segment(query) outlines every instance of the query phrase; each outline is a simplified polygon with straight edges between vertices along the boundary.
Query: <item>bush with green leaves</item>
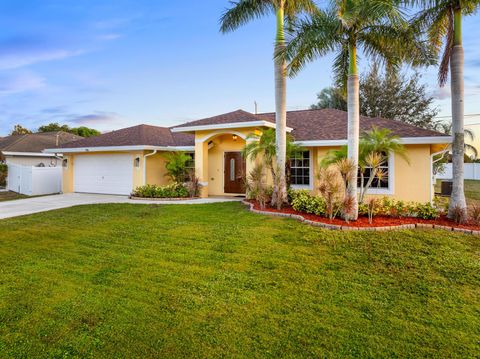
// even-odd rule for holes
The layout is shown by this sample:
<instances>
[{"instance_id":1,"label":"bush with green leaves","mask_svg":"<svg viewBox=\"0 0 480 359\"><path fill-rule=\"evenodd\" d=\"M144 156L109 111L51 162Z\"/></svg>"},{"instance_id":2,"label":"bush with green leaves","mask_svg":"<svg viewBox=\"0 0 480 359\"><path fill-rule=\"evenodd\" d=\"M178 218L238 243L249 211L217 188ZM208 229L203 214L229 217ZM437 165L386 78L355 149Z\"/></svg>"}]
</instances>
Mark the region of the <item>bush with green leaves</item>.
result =
<instances>
[{"instance_id":1,"label":"bush with green leaves","mask_svg":"<svg viewBox=\"0 0 480 359\"><path fill-rule=\"evenodd\" d=\"M165 167L167 172L165 175L171 178L172 181L176 183L182 183L187 181L189 177L189 172L188 163L193 159L187 153L179 151L175 152L168 152L164 154L166 160Z\"/></svg>"},{"instance_id":2,"label":"bush with green leaves","mask_svg":"<svg viewBox=\"0 0 480 359\"><path fill-rule=\"evenodd\" d=\"M148 185L137 187L132 193L132 197L151 198L184 198L189 197L189 192L187 188L183 185L179 184L173 184L165 186Z\"/></svg>"},{"instance_id":3,"label":"bush with green leaves","mask_svg":"<svg viewBox=\"0 0 480 359\"><path fill-rule=\"evenodd\" d=\"M8 174L8 166L5 164L0 163L0 186L4 187L5 185L6 187L6 181Z\"/></svg>"},{"instance_id":4,"label":"bush with green leaves","mask_svg":"<svg viewBox=\"0 0 480 359\"><path fill-rule=\"evenodd\" d=\"M439 217L439 213L438 209L434 207L431 203L427 202L428 203L421 204L417 204L415 210L416 217L424 219L435 219Z\"/></svg>"},{"instance_id":5,"label":"bush with green leaves","mask_svg":"<svg viewBox=\"0 0 480 359\"><path fill-rule=\"evenodd\" d=\"M291 190L289 193L291 200L292 208L297 211L321 216L325 216L326 212L326 203L322 196L317 196L313 195L307 190Z\"/></svg>"}]
</instances>

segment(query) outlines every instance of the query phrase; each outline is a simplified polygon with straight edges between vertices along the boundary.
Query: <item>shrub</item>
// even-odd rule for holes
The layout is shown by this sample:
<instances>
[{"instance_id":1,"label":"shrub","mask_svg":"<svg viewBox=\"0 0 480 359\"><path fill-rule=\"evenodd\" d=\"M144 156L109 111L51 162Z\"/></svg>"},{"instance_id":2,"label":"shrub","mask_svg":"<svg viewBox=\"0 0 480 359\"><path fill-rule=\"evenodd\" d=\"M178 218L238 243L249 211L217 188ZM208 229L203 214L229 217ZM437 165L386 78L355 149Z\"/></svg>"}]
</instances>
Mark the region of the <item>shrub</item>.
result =
<instances>
[{"instance_id":1,"label":"shrub","mask_svg":"<svg viewBox=\"0 0 480 359\"><path fill-rule=\"evenodd\" d=\"M340 198L342 193L343 187L343 183L338 169L332 168L322 168L319 173L318 176L320 184L319 185L319 190L323 197L325 201L326 205L326 213L327 217L331 220L335 218L341 206L341 202Z\"/></svg>"},{"instance_id":2,"label":"shrub","mask_svg":"<svg viewBox=\"0 0 480 359\"><path fill-rule=\"evenodd\" d=\"M477 225L480 225L480 206L475 204L473 204L469 212L470 218L473 223Z\"/></svg>"},{"instance_id":3,"label":"shrub","mask_svg":"<svg viewBox=\"0 0 480 359\"><path fill-rule=\"evenodd\" d=\"M439 213L438 211L431 203L427 202L428 203L421 204L417 204L415 209L415 213L417 217L424 219L435 219L439 217Z\"/></svg>"},{"instance_id":4,"label":"shrub","mask_svg":"<svg viewBox=\"0 0 480 359\"><path fill-rule=\"evenodd\" d=\"M188 180L189 171L187 165L192 159L191 157L184 152L169 152L165 154L166 162L165 167L167 171L166 176L170 177L174 183L182 183Z\"/></svg>"},{"instance_id":5,"label":"shrub","mask_svg":"<svg viewBox=\"0 0 480 359\"><path fill-rule=\"evenodd\" d=\"M191 197L197 197L200 195L200 191L202 186L198 177L196 176L194 171L189 172L189 178L187 182L185 183L185 187L189 193L190 198Z\"/></svg>"},{"instance_id":6,"label":"shrub","mask_svg":"<svg viewBox=\"0 0 480 359\"><path fill-rule=\"evenodd\" d=\"M266 203L270 200L272 193L269 186L267 186L265 178L264 166L261 164L257 164L250 172L247 177L245 182L247 195L247 198L256 200L259 204L261 209L263 209L266 207Z\"/></svg>"},{"instance_id":7,"label":"shrub","mask_svg":"<svg viewBox=\"0 0 480 359\"><path fill-rule=\"evenodd\" d=\"M307 213L321 216L325 216L326 212L326 204L325 200L321 197L310 194L308 190L299 190L295 191L291 190L289 194L291 203L294 210Z\"/></svg>"},{"instance_id":8,"label":"shrub","mask_svg":"<svg viewBox=\"0 0 480 359\"><path fill-rule=\"evenodd\" d=\"M8 166L5 164L0 163L0 186L4 187L5 185L6 187L6 181L8 174Z\"/></svg>"},{"instance_id":9,"label":"shrub","mask_svg":"<svg viewBox=\"0 0 480 359\"><path fill-rule=\"evenodd\" d=\"M132 192L132 196L146 198L185 198L189 196L189 192L185 186L178 184L172 184L167 186L147 185L138 187Z\"/></svg>"}]
</instances>

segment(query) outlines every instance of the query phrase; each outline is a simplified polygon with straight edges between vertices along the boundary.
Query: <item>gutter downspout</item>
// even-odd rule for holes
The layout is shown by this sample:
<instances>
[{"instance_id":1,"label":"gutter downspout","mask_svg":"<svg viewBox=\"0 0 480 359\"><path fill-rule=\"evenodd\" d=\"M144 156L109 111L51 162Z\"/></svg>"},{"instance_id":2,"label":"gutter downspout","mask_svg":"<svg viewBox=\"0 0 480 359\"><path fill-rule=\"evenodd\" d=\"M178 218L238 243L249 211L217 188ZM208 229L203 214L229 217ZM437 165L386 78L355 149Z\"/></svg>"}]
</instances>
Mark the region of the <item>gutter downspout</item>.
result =
<instances>
[{"instance_id":1,"label":"gutter downspout","mask_svg":"<svg viewBox=\"0 0 480 359\"><path fill-rule=\"evenodd\" d=\"M157 150L152 150L154 151L148 154L144 155L144 169L143 182L145 186L147 183L147 170L146 172L147 166L147 157L155 155L157 152Z\"/></svg>"},{"instance_id":2,"label":"gutter downspout","mask_svg":"<svg viewBox=\"0 0 480 359\"><path fill-rule=\"evenodd\" d=\"M430 200L431 204L433 204L434 198L434 182L433 184L434 179L433 168L435 163L443 159L446 153L450 152L449 151L448 149L444 149L446 150L439 151L431 154L431 158L430 179ZM434 161L433 159L435 155L439 155L441 154L442 156Z\"/></svg>"}]
</instances>

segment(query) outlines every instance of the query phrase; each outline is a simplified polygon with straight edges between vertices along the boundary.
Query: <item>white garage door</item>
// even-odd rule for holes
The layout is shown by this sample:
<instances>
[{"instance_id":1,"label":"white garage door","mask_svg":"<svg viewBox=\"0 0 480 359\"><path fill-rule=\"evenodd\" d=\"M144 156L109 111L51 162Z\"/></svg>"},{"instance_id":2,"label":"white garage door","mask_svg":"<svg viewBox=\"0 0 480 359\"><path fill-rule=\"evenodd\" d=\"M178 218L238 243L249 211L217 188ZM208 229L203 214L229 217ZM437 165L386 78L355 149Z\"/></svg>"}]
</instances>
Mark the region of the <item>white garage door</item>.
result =
<instances>
[{"instance_id":1,"label":"white garage door","mask_svg":"<svg viewBox=\"0 0 480 359\"><path fill-rule=\"evenodd\" d=\"M77 192L107 194L112 194L129 195L133 188L133 159L131 155L126 154L104 155L83 155L75 157L74 166L74 191Z\"/></svg>"}]
</instances>

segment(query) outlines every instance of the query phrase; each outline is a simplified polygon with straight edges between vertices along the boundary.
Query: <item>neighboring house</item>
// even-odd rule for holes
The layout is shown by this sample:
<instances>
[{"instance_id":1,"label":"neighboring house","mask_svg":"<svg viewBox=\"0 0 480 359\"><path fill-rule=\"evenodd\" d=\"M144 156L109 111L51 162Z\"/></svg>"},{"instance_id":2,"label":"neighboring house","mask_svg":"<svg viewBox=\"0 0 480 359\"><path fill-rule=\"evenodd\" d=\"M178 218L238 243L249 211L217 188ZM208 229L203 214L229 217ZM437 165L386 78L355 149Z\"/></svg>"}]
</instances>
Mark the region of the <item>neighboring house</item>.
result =
<instances>
[{"instance_id":1,"label":"neighboring house","mask_svg":"<svg viewBox=\"0 0 480 359\"><path fill-rule=\"evenodd\" d=\"M44 153L43 150L62 146L67 143L80 140L82 137L65 132L61 131L57 132L50 132L8 136L0 139L0 161L5 162L7 165L12 164L28 166L54 167L61 165L61 161L54 153Z\"/></svg>"},{"instance_id":2,"label":"neighboring house","mask_svg":"<svg viewBox=\"0 0 480 359\"><path fill-rule=\"evenodd\" d=\"M65 158L63 192L85 192L128 195L135 187L146 184L167 185L164 151L185 151L191 153L197 175L203 185L202 196L217 195L240 195L244 193L243 186L244 176L255 164L242 158L240 151L244 148L249 134L258 132L261 128L275 128L274 113L255 115L238 109L238 111L187 123L171 128L141 125L74 142L61 148L48 150L48 153L62 152ZM361 117L361 131L374 127L387 128L400 137L406 148L410 164L397 155L390 155L387 166L388 178L380 187L371 190L370 194L387 195L404 200L429 201L432 193L432 155L443 150L452 139L440 133L385 119ZM347 112L331 109L291 111L287 113L287 126L296 142L305 147L305 151L297 158L292 160L292 187L316 191L318 182L315 175L318 170L320 161L327 151L347 144Z\"/></svg>"}]
</instances>

